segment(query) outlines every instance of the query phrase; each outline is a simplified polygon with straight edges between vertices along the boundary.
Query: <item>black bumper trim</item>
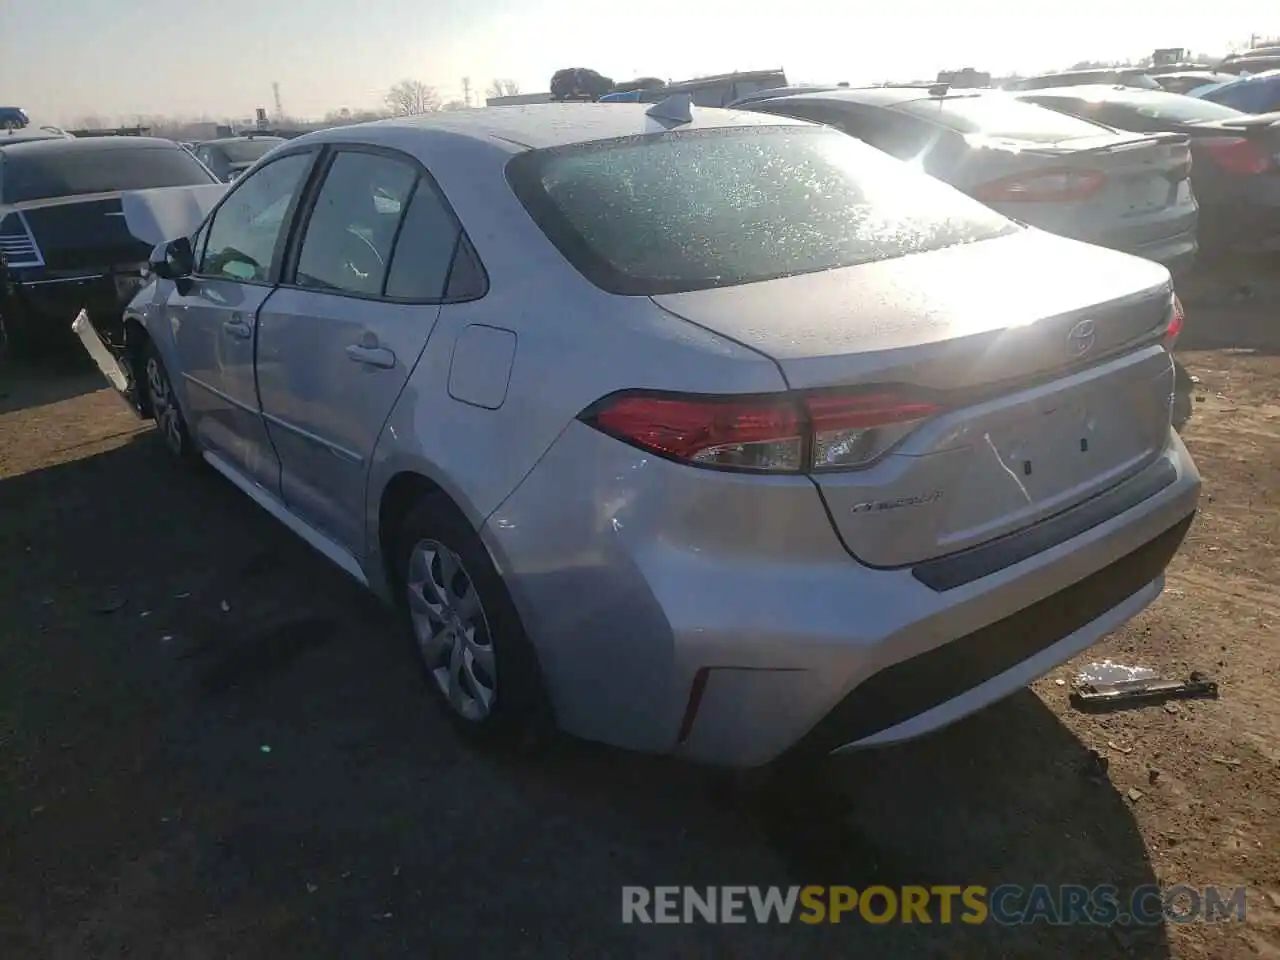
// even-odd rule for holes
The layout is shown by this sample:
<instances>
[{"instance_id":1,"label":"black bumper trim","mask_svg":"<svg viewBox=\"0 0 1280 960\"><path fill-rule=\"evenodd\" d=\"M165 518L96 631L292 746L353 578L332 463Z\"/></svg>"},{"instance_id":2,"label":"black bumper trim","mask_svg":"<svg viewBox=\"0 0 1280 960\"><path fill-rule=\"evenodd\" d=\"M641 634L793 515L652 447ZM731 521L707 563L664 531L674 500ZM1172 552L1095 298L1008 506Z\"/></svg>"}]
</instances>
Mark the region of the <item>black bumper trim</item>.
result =
<instances>
[{"instance_id":1,"label":"black bumper trim","mask_svg":"<svg viewBox=\"0 0 1280 960\"><path fill-rule=\"evenodd\" d=\"M1177 477L1177 470L1169 460L1163 459L1139 475L1060 513L1027 528L971 548L918 564L911 569L915 579L932 589L941 592L972 582L1030 558L1081 534L1128 510L1173 484Z\"/></svg>"},{"instance_id":2,"label":"black bumper trim","mask_svg":"<svg viewBox=\"0 0 1280 960\"><path fill-rule=\"evenodd\" d=\"M797 754L823 754L887 729L954 698L1022 662L1107 613L1156 579L1175 555L1194 520L1194 512L1136 550L1073 585L1003 619L929 651L883 669L859 684L792 749Z\"/></svg>"}]
</instances>

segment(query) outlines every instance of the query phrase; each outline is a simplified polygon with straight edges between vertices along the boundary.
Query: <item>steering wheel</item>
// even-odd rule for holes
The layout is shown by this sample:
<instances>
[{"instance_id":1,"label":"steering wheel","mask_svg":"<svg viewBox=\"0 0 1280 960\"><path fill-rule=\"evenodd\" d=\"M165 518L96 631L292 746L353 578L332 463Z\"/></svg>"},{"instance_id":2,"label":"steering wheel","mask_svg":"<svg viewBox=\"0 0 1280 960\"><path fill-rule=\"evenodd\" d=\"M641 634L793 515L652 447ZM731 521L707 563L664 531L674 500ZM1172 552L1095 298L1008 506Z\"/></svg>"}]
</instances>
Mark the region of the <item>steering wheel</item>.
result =
<instances>
[{"instance_id":1,"label":"steering wheel","mask_svg":"<svg viewBox=\"0 0 1280 960\"><path fill-rule=\"evenodd\" d=\"M385 260L369 238L358 232L349 225L345 230L346 237L350 238L346 245L347 249L343 267L359 285L366 286L373 277L381 278L385 270Z\"/></svg>"}]
</instances>

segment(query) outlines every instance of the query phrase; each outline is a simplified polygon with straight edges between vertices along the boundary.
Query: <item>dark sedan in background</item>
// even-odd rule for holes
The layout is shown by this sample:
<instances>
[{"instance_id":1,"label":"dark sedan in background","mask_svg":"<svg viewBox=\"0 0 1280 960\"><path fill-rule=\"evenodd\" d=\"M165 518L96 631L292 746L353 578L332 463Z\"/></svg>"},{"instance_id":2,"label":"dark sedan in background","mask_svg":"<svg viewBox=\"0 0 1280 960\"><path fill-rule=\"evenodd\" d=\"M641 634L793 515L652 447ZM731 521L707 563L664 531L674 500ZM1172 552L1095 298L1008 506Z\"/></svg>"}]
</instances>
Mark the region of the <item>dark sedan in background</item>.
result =
<instances>
[{"instance_id":1,"label":"dark sedan in background","mask_svg":"<svg viewBox=\"0 0 1280 960\"><path fill-rule=\"evenodd\" d=\"M245 136L202 142L194 147L194 155L222 181L229 182L278 145L287 142L283 137L250 134Z\"/></svg>"},{"instance_id":2,"label":"dark sedan in background","mask_svg":"<svg viewBox=\"0 0 1280 960\"><path fill-rule=\"evenodd\" d=\"M194 157L169 140L130 136L39 140L0 144L0 331L11 353L23 354L71 341L71 324L82 307L108 328L139 287L151 246L137 239L127 227L121 204L122 192L163 187L208 185L217 181Z\"/></svg>"},{"instance_id":3,"label":"dark sedan in background","mask_svg":"<svg viewBox=\"0 0 1280 960\"><path fill-rule=\"evenodd\" d=\"M1099 86L1030 91L1017 95L1021 100L1123 130L1152 134L1173 133L1189 138L1193 157L1191 178L1200 206L1200 246L1207 250L1272 248L1280 238L1280 113L1252 115L1203 99L1163 92Z\"/></svg>"},{"instance_id":4,"label":"dark sedan in background","mask_svg":"<svg viewBox=\"0 0 1280 960\"><path fill-rule=\"evenodd\" d=\"M804 93L744 104L745 109L803 119L835 127L956 187L1011 218L1057 234L1125 251L1163 264L1176 274L1191 266L1197 253L1197 204L1188 181L1190 159L1187 138L1174 135L1159 137L1136 136L1021 102L1006 93L935 87L881 87Z\"/></svg>"}]
</instances>

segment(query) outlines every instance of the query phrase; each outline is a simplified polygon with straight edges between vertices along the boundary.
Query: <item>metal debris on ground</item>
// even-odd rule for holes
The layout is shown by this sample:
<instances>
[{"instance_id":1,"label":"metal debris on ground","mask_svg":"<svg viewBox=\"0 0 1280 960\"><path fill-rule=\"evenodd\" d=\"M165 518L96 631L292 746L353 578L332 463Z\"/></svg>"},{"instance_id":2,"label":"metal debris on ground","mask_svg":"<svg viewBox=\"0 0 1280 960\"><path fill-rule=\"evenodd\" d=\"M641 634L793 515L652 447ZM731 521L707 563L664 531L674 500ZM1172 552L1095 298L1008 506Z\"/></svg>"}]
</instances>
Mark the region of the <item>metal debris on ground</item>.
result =
<instances>
[{"instance_id":1,"label":"metal debris on ground","mask_svg":"<svg viewBox=\"0 0 1280 960\"><path fill-rule=\"evenodd\" d=\"M1128 747L1123 747L1112 741L1108 741L1107 746L1111 749L1124 754L1128 754L1132 752L1132 748Z\"/></svg>"},{"instance_id":2,"label":"metal debris on ground","mask_svg":"<svg viewBox=\"0 0 1280 960\"><path fill-rule=\"evenodd\" d=\"M1199 671L1192 673L1188 680L1180 681L1160 678L1149 668L1128 666L1110 661L1088 665L1076 679L1076 688L1068 697L1072 706L1080 711L1104 711L1164 702L1167 712L1177 713L1177 705L1166 701L1188 699L1214 699L1218 697L1218 685Z\"/></svg>"},{"instance_id":3,"label":"metal debris on ground","mask_svg":"<svg viewBox=\"0 0 1280 960\"><path fill-rule=\"evenodd\" d=\"M1110 760L1095 750L1090 750L1081 765L1081 774L1089 779L1100 782L1107 778Z\"/></svg>"},{"instance_id":4,"label":"metal debris on ground","mask_svg":"<svg viewBox=\"0 0 1280 960\"><path fill-rule=\"evenodd\" d=\"M1221 764L1232 768L1237 767L1242 765L1243 761L1242 760L1215 755L1210 758L1213 762Z\"/></svg>"},{"instance_id":5,"label":"metal debris on ground","mask_svg":"<svg viewBox=\"0 0 1280 960\"><path fill-rule=\"evenodd\" d=\"M1134 802L1139 801L1144 796L1143 792L1135 788L1130 788L1127 792L1129 799Z\"/></svg>"}]
</instances>

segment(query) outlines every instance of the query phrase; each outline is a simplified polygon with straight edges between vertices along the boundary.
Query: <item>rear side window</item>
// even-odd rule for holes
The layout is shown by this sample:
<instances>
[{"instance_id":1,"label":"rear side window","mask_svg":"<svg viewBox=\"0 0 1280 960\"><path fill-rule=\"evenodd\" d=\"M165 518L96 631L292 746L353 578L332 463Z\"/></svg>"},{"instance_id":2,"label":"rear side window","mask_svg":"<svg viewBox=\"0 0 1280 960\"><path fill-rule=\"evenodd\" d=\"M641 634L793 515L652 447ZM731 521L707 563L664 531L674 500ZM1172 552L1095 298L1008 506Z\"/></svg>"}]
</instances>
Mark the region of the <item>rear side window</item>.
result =
<instances>
[{"instance_id":1,"label":"rear side window","mask_svg":"<svg viewBox=\"0 0 1280 960\"><path fill-rule=\"evenodd\" d=\"M547 236L580 272L603 290L623 295L655 295L739 284L830 269L993 238L1019 229L1011 222L954 189L834 130L780 125L681 131L530 151L511 160L507 175L518 197Z\"/></svg>"},{"instance_id":2,"label":"rear side window","mask_svg":"<svg viewBox=\"0 0 1280 960\"><path fill-rule=\"evenodd\" d=\"M1095 124L1048 110L1034 104L999 95L984 95L923 99L898 105L896 109L920 118L930 120L965 135L974 135L995 139L1050 143L1079 138L1094 137L1107 132Z\"/></svg>"},{"instance_id":3,"label":"rear side window","mask_svg":"<svg viewBox=\"0 0 1280 960\"><path fill-rule=\"evenodd\" d=\"M220 147L226 159L232 163L246 163L253 162L259 159L272 149L286 141L278 138L254 139L226 143Z\"/></svg>"},{"instance_id":4,"label":"rear side window","mask_svg":"<svg viewBox=\"0 0 1280 960\"><path fill-rule=\"evenodd\" d=\"M436 192L425 180L420 180L409 203L392 258L386 284L386 297L419 300L434 300L442 297L457 243L459 231L457 223Z\"/></svg>"},{"instance_id":5,"label":"rear side window","mask_svg":"<svg viewBox=\"0 0 1280 960\"><path fill-rule=\"evenodd\" d=\"M205 185L211 182L210 176L190 154L178 147L152 146L98 148L78 146L69 150L7 151L3 165L3 203L18 203L54 197L180 186Z\"/></svg>"}]
</instances>

